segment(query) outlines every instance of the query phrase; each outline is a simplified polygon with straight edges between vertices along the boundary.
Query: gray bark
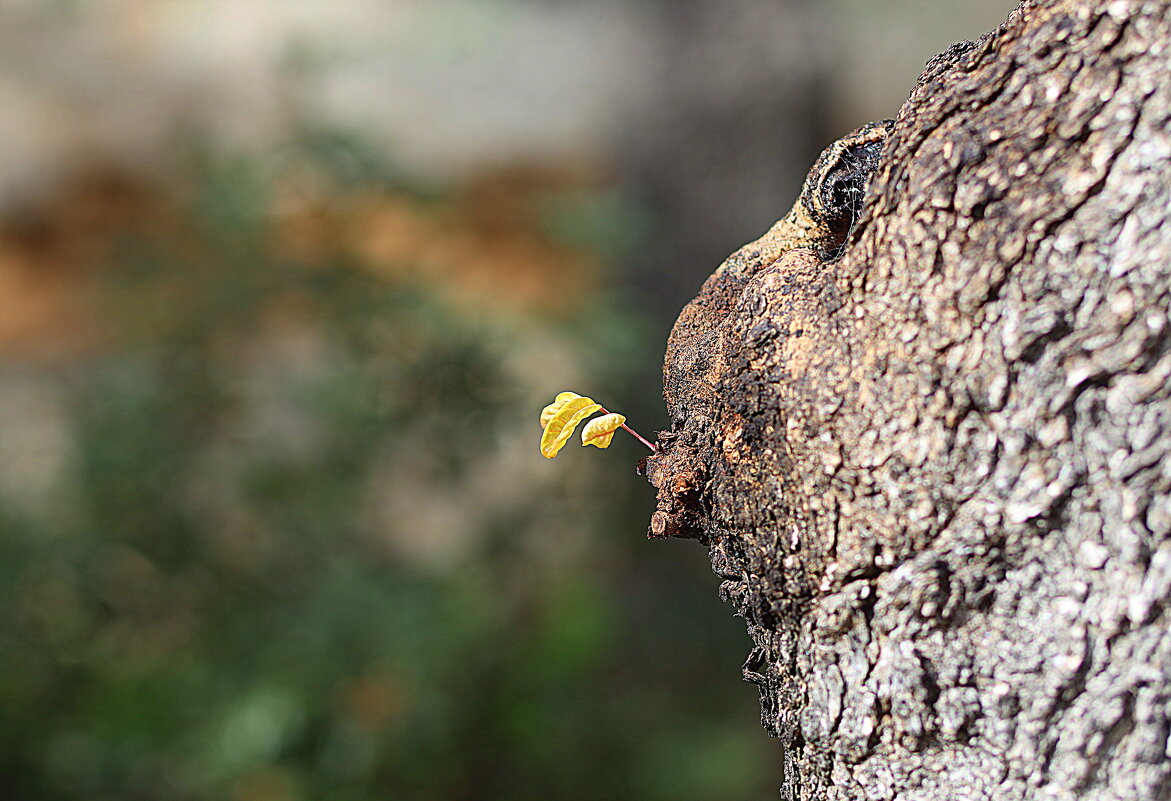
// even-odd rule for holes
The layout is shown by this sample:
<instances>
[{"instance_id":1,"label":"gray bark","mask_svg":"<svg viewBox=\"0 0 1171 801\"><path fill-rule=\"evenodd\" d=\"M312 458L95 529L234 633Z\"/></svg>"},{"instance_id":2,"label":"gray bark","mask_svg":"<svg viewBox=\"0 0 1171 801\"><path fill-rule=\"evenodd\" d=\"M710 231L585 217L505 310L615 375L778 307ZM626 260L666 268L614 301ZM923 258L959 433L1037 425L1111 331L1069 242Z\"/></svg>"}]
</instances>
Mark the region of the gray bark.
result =
<instances>
[{"instance_id":1,"label":"gray bark","mask_svg":"<svg viewBox=\"0 0 1171 801\"><path fill-rule=\"evenodd\" d=\"M664 384L673 426L645 467L660 496L651 533L697 538L708 547L725 596L746 619L753 646L744 675L761 686L763 725L785 743L784 799L1171 799L1171 111L1171 4L1154 0L1024 2L996 33L954 47L931 63L891 128L869 186L864 215L840 248L764 238L731 257L681 316L668 349Z\"/></svg>"}]
</instances>

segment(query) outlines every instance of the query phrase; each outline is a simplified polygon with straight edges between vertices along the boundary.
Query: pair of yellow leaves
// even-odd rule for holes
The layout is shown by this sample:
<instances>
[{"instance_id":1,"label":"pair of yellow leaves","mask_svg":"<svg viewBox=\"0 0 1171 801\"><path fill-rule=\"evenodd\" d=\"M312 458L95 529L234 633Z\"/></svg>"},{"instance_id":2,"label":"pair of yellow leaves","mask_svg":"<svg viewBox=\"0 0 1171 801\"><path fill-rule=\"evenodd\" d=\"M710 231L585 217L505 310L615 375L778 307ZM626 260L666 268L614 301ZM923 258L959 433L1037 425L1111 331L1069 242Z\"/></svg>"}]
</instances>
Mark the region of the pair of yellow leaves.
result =
<instances>
[{"instance_id":1,"label":"pair of yellow leaves","mask_svg":"<svg viewBox=\"0 0 1171 801\"><path fill-rule=\"evenodd\" d=\"M541 411L540 422L543 429L540 445L542 455L550 459L555 457L572 435L578 425L584 420L599 411L605 412L603 416L590 421L582 430L582 444L605 448L609 447L615 432L627 421L623 415L609 412L591 399L572 392L562 392L556 396L555 400Z\"/></svg>"}]
</instances>

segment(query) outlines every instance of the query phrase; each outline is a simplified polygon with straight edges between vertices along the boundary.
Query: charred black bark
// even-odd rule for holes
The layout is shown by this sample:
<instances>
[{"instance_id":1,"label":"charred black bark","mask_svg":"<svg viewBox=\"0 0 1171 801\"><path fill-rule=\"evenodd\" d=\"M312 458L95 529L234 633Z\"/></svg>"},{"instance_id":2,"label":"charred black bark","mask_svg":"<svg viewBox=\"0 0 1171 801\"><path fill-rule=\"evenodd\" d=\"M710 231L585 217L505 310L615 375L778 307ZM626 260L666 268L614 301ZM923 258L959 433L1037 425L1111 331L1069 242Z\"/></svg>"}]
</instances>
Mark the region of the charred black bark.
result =
<instances>
[{"instance_id":1,"label":"charred black bark","mask_svg":"<svg viewBox=\"0 0 1171 801\"><path fill-rule=\"evenodd\" d=\"M1171 4L1138 0L1095 4L1048 0L1023 3L1000 30L933 59L891 128L873 128L863 151L850 136L815 165L797 208L767 235L730 257L681 315L668 347L664 388L673 425L646 468L660 495L651 534L695 537L709 547L723 596L746 618L753 644L744 675L761 686L763 724L786 745L784 799L1171 798L1171 121ZM801 203L848 200L871 173L862 220L828 225L802 218Z\"/></svg>"}]
</instances>

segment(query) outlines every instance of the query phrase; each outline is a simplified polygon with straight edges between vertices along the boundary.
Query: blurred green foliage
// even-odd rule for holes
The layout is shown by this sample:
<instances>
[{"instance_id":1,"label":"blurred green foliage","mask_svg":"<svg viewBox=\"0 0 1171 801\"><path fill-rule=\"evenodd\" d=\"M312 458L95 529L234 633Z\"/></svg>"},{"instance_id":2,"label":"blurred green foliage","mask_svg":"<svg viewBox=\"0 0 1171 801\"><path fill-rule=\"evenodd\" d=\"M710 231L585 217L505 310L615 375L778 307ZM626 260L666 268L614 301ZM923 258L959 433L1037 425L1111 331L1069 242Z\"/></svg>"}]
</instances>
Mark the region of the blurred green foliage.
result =
<instances>
[{"instance_id":1,"label":"blurred green foliage","mask_svg":"<svg viewBox=\"0 0 1171 801\"><path fill-rule=\"evenodd\" d=\"M126 234L102 292L117 344L51 373L63 393L72 441L68 470L47 509L5 502L0 518L0 798L282 801L286 799L742 799L772 796L779 756L755 723L755 691L736 681L737 659L748 643L716 599L698 547L643 540L652 491L630 469L639 454L634 443L547 464L537 453L537 412L554 392L518 354L559 336L591 383L573 389L599 393L657 360L661 349L626 303L593 296L561 322L471 315L419 283L387 281L344 262L304 263L272 255L266 181L254 165L205 163L183 209L183 236ZM628 211L610 195L565 199L548 210L571 233L628 229L602 218ZM601 253L628 246L591 236Z\"/></svg>"}]
</instances>

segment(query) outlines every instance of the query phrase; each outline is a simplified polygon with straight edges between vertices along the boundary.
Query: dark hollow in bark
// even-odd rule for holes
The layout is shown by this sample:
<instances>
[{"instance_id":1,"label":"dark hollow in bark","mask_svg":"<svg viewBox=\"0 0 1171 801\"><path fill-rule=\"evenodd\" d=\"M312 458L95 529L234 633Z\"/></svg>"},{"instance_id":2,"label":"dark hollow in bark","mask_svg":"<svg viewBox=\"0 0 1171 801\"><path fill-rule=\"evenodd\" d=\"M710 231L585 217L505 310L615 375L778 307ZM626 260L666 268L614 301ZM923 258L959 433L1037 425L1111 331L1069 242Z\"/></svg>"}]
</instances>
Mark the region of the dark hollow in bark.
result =
<instances>
[{"instance_id":1,"label":"dark hollow in bark","mask_svg":"<svg viewBox=\"0 0 1171 801\"><path fill-rule=\"evenodd\" d=\"M763 725L785 743L785 799L1171 799L1171 111L1171 4L1150 0L1023 2L1001 28L977 41L960 43L932 61L891 128L872 129L881 157L859 160L852 186L870 183L861 220L827 226L811 188L843 166L842 148L819 161L794 212L762 239L731 256L681 315L667 348L664 391L673 425L644 467L660 495L651 535L694 537L709 548L721 595L745 618L753 644L743 674L761 687Z\"/></svg>"}]
</instances>

